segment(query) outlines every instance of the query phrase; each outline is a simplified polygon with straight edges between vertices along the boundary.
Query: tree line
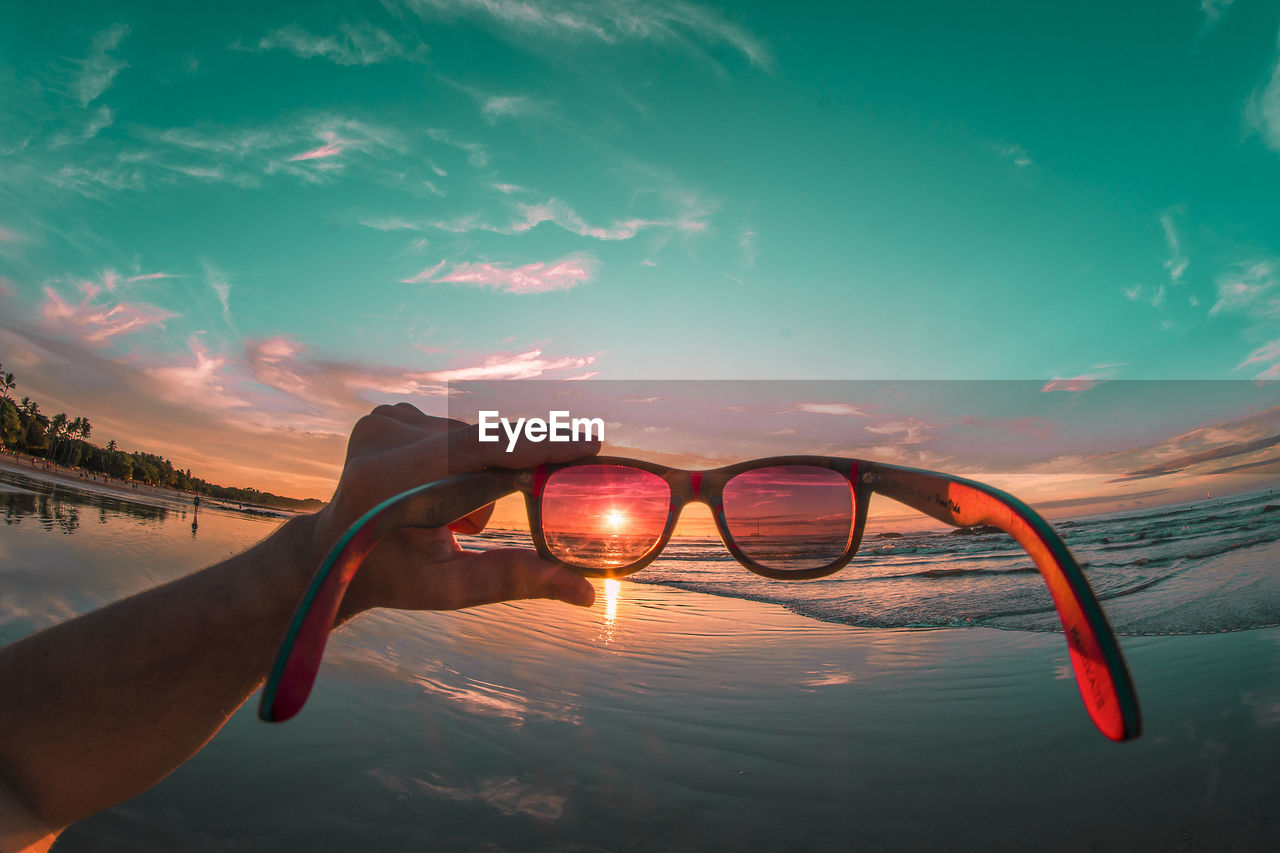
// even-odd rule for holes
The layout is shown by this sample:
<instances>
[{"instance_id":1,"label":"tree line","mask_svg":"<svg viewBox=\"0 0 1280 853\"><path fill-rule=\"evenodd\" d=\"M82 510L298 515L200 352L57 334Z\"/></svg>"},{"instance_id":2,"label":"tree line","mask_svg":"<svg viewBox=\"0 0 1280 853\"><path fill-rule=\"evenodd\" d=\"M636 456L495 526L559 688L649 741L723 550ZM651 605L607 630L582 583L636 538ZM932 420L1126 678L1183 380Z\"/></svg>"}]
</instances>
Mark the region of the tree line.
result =
<instances>
[{"instance_id":1,"label":"tree line","mask_svg":"<svg viewBox=\"0 0 1280 853\"><path fill-rule=\"evenodd\" d=\"M190 470L177 468L165 457L141 451L123 452L112 439L102 448L89 441L93 428L89 418L58 413L50 416L41 411L38 403L26 396L16 403L11 399L11 392L18 386L13 372L6 373L0 363L0 444L6 449L22 452L61 465L71 466L118 480L171 488L224 500L294 510L315 510L324 504L320 500L288 498L250 488L223 487L193 476Z\"/></svg>"}]
</instances>

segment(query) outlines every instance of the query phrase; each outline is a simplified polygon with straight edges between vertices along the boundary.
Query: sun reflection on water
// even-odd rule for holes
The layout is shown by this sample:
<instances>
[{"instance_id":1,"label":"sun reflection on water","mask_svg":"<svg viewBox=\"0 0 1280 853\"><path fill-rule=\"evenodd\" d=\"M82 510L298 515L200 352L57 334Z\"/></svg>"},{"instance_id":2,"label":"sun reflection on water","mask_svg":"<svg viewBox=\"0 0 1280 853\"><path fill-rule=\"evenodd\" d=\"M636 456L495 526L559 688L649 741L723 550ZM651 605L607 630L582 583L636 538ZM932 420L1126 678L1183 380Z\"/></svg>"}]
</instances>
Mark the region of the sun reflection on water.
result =
<instances>
[{"instance_id":1,"label":"sun reflection on water","mask_svg":"<svg viewBox=\"0 0 1280 853\"><path fill-rule=\"evenodd\" d=\"M614 631L617 620L617 611L621 588L621 582L616 579L604 579L603 586L605 605L603 619L598 641L605 645L611 644L614 639Z\"/></svg>"}]
</instances>

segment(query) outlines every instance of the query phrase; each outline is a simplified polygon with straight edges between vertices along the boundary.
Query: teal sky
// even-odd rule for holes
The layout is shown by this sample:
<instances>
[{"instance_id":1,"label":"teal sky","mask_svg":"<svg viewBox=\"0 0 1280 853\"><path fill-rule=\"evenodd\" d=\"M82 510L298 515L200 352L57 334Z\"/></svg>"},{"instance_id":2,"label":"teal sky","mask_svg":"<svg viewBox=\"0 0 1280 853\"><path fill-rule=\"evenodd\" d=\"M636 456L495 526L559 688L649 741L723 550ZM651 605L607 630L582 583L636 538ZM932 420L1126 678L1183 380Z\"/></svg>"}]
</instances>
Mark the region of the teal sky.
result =
<instances>
[{"instance_id":1,"label":"teal sky","mask_svg":"<svg viewBox=\"0 0 1280 853\"><path fill-rule=\"evenodd\" d=\"M500 378L1237 379L1280 377L1280 3L1242 0L1076 3L725 4L615 1L387 0L345 4L9 4L0 39L0 362L19 375L19 392L96 421L95 437L154 447L197 470L319 493L357 413L384 399L409 399L443 413L439 389L447 380ZM291 457L305 435L324 448L304 464Z\"/></svg>"}]
</instances>

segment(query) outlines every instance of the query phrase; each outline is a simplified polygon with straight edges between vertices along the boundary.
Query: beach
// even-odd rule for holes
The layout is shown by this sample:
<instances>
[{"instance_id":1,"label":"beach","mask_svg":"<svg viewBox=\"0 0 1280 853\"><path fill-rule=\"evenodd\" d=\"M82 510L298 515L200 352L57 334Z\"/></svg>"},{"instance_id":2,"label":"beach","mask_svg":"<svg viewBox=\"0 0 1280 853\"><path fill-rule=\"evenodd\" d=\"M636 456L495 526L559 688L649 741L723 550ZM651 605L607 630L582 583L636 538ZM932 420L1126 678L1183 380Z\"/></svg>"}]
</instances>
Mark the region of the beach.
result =
<instances>
[{"instance_id":1,"label":"beach","mask_svg":"<svg viewBox=\"0 0 1280 853\"><path fill-rule=\"evenodd\" d=\"M918 850L922 849L1265 850L1280 844L1275 767L1280 754L1280 630L1253 631L1207 637L1147 638L1125 642L1146 715L1147 732L1134 744L1112 744L1091 728L1070 677L1060 636L975 629L876 631L814 622L779 607L623 582L611 620L601 608L582 614L552 603L501 605L453 615L374 614L335 639L310 706L293 722L267 727L246 707L208 749L153 791L69 830L62 849L152 849L747 850Z\"/></svg>"},{"instance_id":2,"label":"beach","mask_svg":"<svg viewBox=\"0 0 1280 853\"><path fill-rule=\"evenodd\" d=\"M1280 843L1274 806L1280 794L1280 629L1271 627L1187 636L1121 636L1144 711L1145 733L1131 744L1110 743L1087 720L1059 633L982 627L870 628L811 618L777 604L635 581L599 582L597 604L586 611L555 602L520 602L451 613L371 612L333 636L312 699L295 720L270 726L256 719L256 695L202 752L149 792L67 829L55 850L555 850L1022 850L1270 850ZM219 559L270 533L276 522L203 509L197 534L186 510L139 516L95 496L60 490L17 507L22 496L5 495L9 524L0 542L1 642ZM39 492L38 483L3 482Z\"/></svg>"},{"instance_id":3,"label":"beach","mask_svg":"<svg viewBox=\"0 0 1280 853\"><path fill-rule=\"evenodd\" d=\"M79 490L152 506L168 507L193 505L196 494L166 487L108 478L101 474L92 474L78 468L49 463L47 467L44 459L20 454L16 456L4 452L0 457L0 470L14 473L53 485L69 486ZM282 517L292 516L298 513L272 508L270 512ZM208 507L221 504L215 499L205 496L200 499ZM236 503L236 507L253 505Z\"/></svg>"}]
</instances>

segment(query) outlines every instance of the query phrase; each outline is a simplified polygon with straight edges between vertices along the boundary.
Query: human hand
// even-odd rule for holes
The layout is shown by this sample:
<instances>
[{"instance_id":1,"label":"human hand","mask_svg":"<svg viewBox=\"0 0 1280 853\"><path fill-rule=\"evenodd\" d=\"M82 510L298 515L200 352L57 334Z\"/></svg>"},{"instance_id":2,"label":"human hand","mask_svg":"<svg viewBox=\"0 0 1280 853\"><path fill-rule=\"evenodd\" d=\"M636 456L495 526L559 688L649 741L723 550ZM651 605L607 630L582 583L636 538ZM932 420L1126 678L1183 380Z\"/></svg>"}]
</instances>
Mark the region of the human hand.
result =
<instances>
[{"instance_id":1,"label":"human hand","mask_svg":"<svg viewBox=\"0 0 1280 853\"><path fill-rule=\"evenodd\" d=\"M475 534L485 527L493 508L490 504L443 529L402 528L384 537L365 560L342 601L340 620L372 607L423 610L448 610L515 599L552 598L585 606L594 602L594 588L581 576L564 567L542 560L531 550L506 548L480 552L463 551L450 529ZM345 530L371 508L402 491L452 475L483 470L488 467L527 468L546 462L567 461L599 452L598 442L534 443L521 440L509 454L502 443L479 443L477 428L455 420L430 417L406 402L391 406L379 406L356 424L350 437L344 470L331 503L311 519L307 571L313 571Z\"/></svg>"}]
</instances>

